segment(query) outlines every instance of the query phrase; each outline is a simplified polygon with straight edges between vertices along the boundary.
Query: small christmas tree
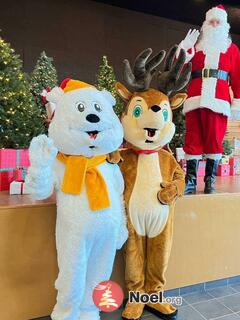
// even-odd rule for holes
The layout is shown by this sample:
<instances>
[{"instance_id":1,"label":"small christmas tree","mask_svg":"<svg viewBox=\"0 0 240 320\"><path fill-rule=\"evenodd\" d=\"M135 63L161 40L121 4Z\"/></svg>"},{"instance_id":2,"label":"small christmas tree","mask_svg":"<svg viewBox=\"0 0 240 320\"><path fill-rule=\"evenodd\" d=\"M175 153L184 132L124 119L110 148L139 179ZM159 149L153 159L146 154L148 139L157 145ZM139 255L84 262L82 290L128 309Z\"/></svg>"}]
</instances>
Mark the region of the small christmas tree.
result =
<instances>
[{"instance_id":1,"label":"small christmas tree","mask_svg":"<svg viewBox=\"0 0 240 320\"><path fill-rule=\"evenodd\" d=\"M53 64L53 59L47 56L45 52L43 51L38 59L35 67L31 75L30 82L31 91L33 95L36 104L40 110L43 119L43 123L44 121L46 125L46 132L47 130L47 124L46 119L47 117L46 110L42 102L41 93L42 93L44 89L50 88L51 90L55 85L56 87L58 82L57 77L57 72Z\"/></svg>"},{"instance_id":2,"label":"small christmas tree","mask_svg":"<svg viewBox=\"0 0 240 320\"><path fill-rule=\"evenodd\" d=\"M223 148L223 154L226 155L231 155L233 148L230 142L231 141L225 140L224 139L222 144Z\"/></svg>"},{"instance_id":3,"label":"small christmas tree","mask_svg":"<svg viewBox=\"0 0 240 320\"><path fill-rule=\"evenodd\" d=\"M22 63L18 55L16 55L10 45L0 38L0 148L19 148L28 147L29 143L33 136L35 136L43 132L43 124L41 120L41 116L39 111L33 100L29 85L25 75L22 70Z\"/></svg>"},{"instance_id":4,"label":"small christmas tree","mask_svg":"<svg viewBox=\"0 0 240 320\"><path fill-rule=\"evenodd\" d=\"M171 150L175 153L176 148L181 147L182 147L184 143L185 127L185 121L184 116L182 111L182 107L174 111L173 112L173 122L175 125L176 129L175 134L170 144L170 146Z\"/></svg>"},{"instance_id":5,"label":"small christmas tree","mask_svg":"<svg viewBox=\"0 0 240 320\"><path fill-rule=\"evenodd\" d=\"M114 108L115 113L119 116L120 116L123 110L123 104L120 99L117 93L115 88L116 78L114 72L113 67L109 65L108 61L107 56L103 56L101 64L99 67L99 70L97 76L97 82L96 87L100 90L106 89L107 90L114 96L116 100L116 104Z\"/></svg>"}]
</instances>

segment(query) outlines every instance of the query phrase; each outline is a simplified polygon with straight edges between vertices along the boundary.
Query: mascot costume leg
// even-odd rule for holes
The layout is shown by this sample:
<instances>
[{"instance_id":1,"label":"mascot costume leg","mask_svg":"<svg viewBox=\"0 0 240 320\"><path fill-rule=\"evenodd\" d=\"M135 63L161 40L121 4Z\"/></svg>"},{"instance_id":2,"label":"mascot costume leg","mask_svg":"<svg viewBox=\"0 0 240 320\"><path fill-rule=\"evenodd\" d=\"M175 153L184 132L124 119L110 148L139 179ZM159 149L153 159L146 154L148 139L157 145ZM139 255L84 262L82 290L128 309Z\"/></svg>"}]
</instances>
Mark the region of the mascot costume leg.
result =
<instances>
[{"instance_id":1,"label":"mascot costume leg","mask_svg":"<svg viewBox=\"0 0 240 320\"><path fill-rule=\"evenodd\" d=\"M60 86L52 89L46 96L47 100L56 104L56 109L49 127L49 137L42 135L33 139L30 146L30 166L26 182L36 199L43 199L49 197L56 190L57 204L56 240L59 271L55 286L58 291L56 304L51 316L53 320L100 320L99 311L93 302L92 295L94 287L102 281L108 280L111 274L116 251L126 241L128 233L126 225L122 195L124 187L123 179L118 165L108 162L108 154L116 150L122 142L123 130L119 120L113 110L115 99L107 90L100 91L92 86L77 80L66 79Z\"/></svg>"},{"instance_id":2,"label":"mascot costume leg","mask_svg":"<svg viewBox=\"0 0 240 320\"><path fill-rule=\"evenodd\" d=\"M185 52L181 51L178 59L174 63L177 47L173 47L166 59L164 72L158 76L158 90L149 88L152 77L166 52L162 51L153 58L148 60L153 50L147 49L137 57L132 71L129 63L126 59L124 72L125 80L129 87L131 92L121 83L117 83L116 87L119 95L128 104L122 116L122 122L124 130L124 137L128 145L128 149L121 152L122 162L120 166L125 180L125 200L127 209L129 237L126 247L126 268L125 272L126 284L128 291L144 293L163 293L165 282L165 275L171 250L173 229L174 207L176 199L183 194L185 185L184 181L185 175L173 156L162 148L170 142L175 132L175 127L172 121L172 110L178 108L186 98L186 93L173 93L182 89L189 81L191 69L191 65L187 65L183 72L181 73L185 60ZM177 319L177 309L169 303L149 303L145 304L136 302L128 302L122 315L123 319L140 319L144 308L148 310L162 319Z\"/></svg>"}]
</instances>

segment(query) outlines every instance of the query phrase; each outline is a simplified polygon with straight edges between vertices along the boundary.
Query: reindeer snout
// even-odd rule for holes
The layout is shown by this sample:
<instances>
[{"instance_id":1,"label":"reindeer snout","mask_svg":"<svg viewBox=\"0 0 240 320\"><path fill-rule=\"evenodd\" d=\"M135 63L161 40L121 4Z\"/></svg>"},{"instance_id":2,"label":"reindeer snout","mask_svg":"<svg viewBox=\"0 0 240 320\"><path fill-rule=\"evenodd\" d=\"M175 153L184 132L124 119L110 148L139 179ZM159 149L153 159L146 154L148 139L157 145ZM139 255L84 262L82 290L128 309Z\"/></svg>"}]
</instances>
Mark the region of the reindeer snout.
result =
<instances>
[{"instance_id":1,"label":"reindeer snout","mask_svg":"<svg viewBox=\"0 0 240 320\"><path fill-rule=\"evenodd\" d=\"M151 109L153 112L157 112L161 110L161 107L157 105L153 105L151 108Z\"/></svg>"}]
</instances>

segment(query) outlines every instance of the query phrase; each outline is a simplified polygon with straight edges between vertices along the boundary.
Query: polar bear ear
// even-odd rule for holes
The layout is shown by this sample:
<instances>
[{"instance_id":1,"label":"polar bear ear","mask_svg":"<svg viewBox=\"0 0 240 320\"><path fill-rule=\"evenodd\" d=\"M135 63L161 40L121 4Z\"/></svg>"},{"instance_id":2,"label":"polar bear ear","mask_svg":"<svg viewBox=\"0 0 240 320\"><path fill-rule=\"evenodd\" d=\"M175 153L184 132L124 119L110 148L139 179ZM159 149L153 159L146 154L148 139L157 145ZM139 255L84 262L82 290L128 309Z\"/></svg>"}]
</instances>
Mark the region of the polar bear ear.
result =
<instances>
[{"instance_id":1,"label":"polar bear ear","mask_svg":"<svg viewBox=\"0 0 240 320\"><path fill-rule=\"evenodd\" d=\"M110 103L112 107L115 106L116 102L116 100L112 94L108 91L104 89L104 90L101 91L102 94L106 100Z\"/></svg>"},{"instance_id":2,"label":"polar bear ear","mask_svg":"<svg viewBox=\"0 0 240 320\"><path fill-rule=\"evenodd\" d=\"M60 99L63 96L64 92L60 87L54 87L51 91L46 94L46 100L50 102L57 103Z\"/></svg>"}]
</instances>

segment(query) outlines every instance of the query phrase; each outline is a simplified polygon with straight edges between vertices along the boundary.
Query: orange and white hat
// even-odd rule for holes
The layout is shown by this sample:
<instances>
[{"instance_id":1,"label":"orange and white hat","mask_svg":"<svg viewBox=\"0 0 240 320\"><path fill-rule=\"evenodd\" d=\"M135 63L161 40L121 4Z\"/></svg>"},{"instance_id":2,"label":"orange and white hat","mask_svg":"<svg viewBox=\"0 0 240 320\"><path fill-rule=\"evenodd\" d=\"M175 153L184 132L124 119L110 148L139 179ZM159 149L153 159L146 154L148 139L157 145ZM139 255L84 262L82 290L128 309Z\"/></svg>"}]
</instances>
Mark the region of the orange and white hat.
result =
<instances>
[{"instance_id":1,"label":"orange and white hat","mask_svg":"<svg viewBox=\"0 0 240 320\"><path fill-rule=\"evenodd\" d=\"M223 5L220 4L212 8L206 12L206 21L209 21L213 19L218 19L223 22L227 22L227 13Z\"/></svg>"},{"instance_id":2,"label":"orange and white hat","mask_svg":"<svg viewBox=\"0 0 240 320\"><path fill-rule=\"evenodd\" d=\"M95 88L94 86L84 82L78 80L74 80L70 78L67 78L63 80L60 86L60 87L64 92L65 93L74 90L85 88Z\"/></svg>"},{"instance_id":3,"label":"orange and white hat","mask_svg":"<svg viewBox=\"0 0 240 320\"><path fill-rule=\"evenodd\" d=\"M87 88L91 88L96 89L94 86L84 82L78 80L74 80L69 78L65 78L67 79L64 79L59 87L55 87L49 92L47 92L46 96L46 100L50 102L57 103L59 100L65 93L75 90Z\"/></svg>"}]
</instances>

